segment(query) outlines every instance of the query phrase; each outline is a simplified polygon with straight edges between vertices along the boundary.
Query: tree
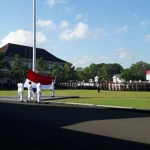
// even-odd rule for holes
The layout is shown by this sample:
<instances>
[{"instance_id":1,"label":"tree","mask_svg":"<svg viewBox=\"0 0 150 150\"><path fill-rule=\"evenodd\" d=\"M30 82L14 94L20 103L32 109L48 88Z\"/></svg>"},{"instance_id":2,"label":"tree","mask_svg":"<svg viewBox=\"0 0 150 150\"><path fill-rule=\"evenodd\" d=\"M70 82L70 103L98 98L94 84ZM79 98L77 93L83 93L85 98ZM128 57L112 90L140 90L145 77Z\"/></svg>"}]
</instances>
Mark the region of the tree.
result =
<instances>
[{"instance_id":1,"label":"tree","mask_svg":"<svg viewBox=\"0 0 150 150\"><path fill-rule=\"evenodd\" d=\"M73 66L71 65L73 64L67 63L66 62L62 68L62 76L64 81L68 81L73 80L75 81L77 78L75 70L75 67Z\"/></svg>"},{"instance_id":2,"label":"tree","mask_svg":"<svg viewBox=\"0 0 150 150\"><path fill-rule=\"evenodd\" d=\"M23 65L20 55L16 54L15 57L14 62L14 66L11 68L10 73L19 81L20 80L24 80L26 78L28 70L28 68Z\"/></svg>"},{"instance_id":3,"label":"tree","mask_svg":"<svg viewBox=\"0 0 150 150\"><path fill-rule=\"evenodd\" d=\"M114 74L120 74L123 69L123 67L119 64L116 63L112 64L104 64L106 63L96 64L92 63L89 67L84 68L82 73L82 75L80 71L80 76L85 76L81 78L83 79L84 77L84 80L94 79L95 76L98 76L100 80L105 81L105 80L110 81L111 81ZM78 73L79 75L79 72Z\"/></svg>"},{"instance_id":4,"label":"tree","mask_svg":"<svg viewBox=\"0 0 150 150\"><path fill-rule=\"evenodd\" d=\"M56 76L58 82L59 81L67 81L74 80L74 82L77 78L76 73L74 69L74 66L71 65L73 64L67 63L66 62L62 68L58 67L58 65L57 64L53 64L52 69L53 70L50 70L48 74L51 76Z\"/></svg>"},{"instance_id":5,"label":"tree","mask_svg":"<svg viewBox=\"0 0 150 150\"><path fill-rule=\"evenodd\" d=\"M90 78L95 78L93 77L97 76L98 71L97 66L97 65L93 63L89 66L89 70Z\"/></svg>"},{"instance_id":6,"label":"tree","mask_svg":"<svg viewBox=\"0 0 150 150\"><path fill-rule=\"evenodd\" d=\"M120 64L114 63L113 62L112 67L113 74L121 74L121 71L123 71L123 68Z\"/></svg>"},{"instance_id":7,"label":"tree","mask_svg":"<svg viewBox=\"0 0 150 150\"><path fill-rule=\"evenodd\" d=\"M102 75L103 79L103 80L110 81L111 81L111 80L113 76L113 70L112 72L113 69L111 64L105 64L102 69L103 69L103 77Z\"/></svg>"},{"instance_id":8,"label":"tree","mask_svg":"<svg viewBox=\"0 0 150 150\"><path fill-rule=\"evenodd\" d=\"M81 81L85 80L85 76L82 68L78 68L76 69L76 73L77 79L75 80Z\"/></svg>"},{"instance_id":9,"label":"tree","mask_svg":"<svg viewBox=\"0 0 150 150\"><path fill-rule=\"evenodd\" d=\"M0 52L0 68L10 68L10 64L8 60L7 59L6 60L4 56L5 56L4 52Z\"/></svg>"},{"instance_id":10,"label":"tree","mask_svg":"<svg viewBox=\"0 0 150 150\"><path fill-rule=\"evenodd\" d=\"M150 69L150 64L148 64L142 61L140 61L134 64L132 64L131 68L130 66L133 76L134 76L134 80L141 80L145 81L146 79L146 72L145 74L146 70Z\"/></svg>"},{"instance_id":11,"label":"tree","mask_svg":"<svg viewBox=\"0 0 150 150\"><path fill-rule=\"evenodd\" d=\"M90 70L89 67L85 67L83 70L84 79L83 77L83 79L87 81L88 80L91 78Z\"/></svg>"},{"instance_id":12,"label":"tree","mask_svg":"<svg viewBox=\"0 0 150 150\"><path fill-rule=\"evenodd\" d=\"M40 73L43 71L46 71L47 69L48 68L46 62L45 64L42 57L40 57L40 58L36 60L36 64L37 64L36 68L39 74Z\"/></svg>"},{"instance_id":13,"label":"tree","mask_svg":"<svg viewBox=\"0 0 150 150\"><path fill-rule=\"evenodd\" d=\"M89 68L90 68L90 74L91 78L93 78L97 75L98 76L100 80L104 81L106 81L104 80L111 81L114 74L120 74L123 69L123 67L119 64L116 63L112 64L111 63L109 64L102 63L100 64L95 65L97 64L91 64Z\"/></svg>"},{"instance_id":14,"label":"tree","mask_svg":"<svg viewBox=\"0 0 150 150\"><path fill-rule=\"evenodd\" d=\"M57 81L61 81L61 77L62 71L61 72L62 69L58 67L58 65L57 64L53 64L52 66L52 70L50 70L48 74L51 76L56 76L57 77Z\"/></svg>"},{"instance_id":15,"label":"tree","mask_svg":"<svg viewBox=\"0 0 150 150\"><path fill-rule=\"evenodd\" d=\"M125 79L127 81L134 80L135 78L133 73L131 69L132 68L126 68L128 69L124 69L121 73L121 78Z\"/></svg>"},{"instance_id":16,"label":"tree","mask_svg":"<svg viewBox=\"0 0 150 150\"><path fill-rule=\"evenodd\" d=\"M104 74L104 67L102 67L106 64L102 63L101 64L97 64L98 72L97 70L97 75L99 78L99 80L105 80L105 77L103 76Z\"/></svg>"}]
</instances>

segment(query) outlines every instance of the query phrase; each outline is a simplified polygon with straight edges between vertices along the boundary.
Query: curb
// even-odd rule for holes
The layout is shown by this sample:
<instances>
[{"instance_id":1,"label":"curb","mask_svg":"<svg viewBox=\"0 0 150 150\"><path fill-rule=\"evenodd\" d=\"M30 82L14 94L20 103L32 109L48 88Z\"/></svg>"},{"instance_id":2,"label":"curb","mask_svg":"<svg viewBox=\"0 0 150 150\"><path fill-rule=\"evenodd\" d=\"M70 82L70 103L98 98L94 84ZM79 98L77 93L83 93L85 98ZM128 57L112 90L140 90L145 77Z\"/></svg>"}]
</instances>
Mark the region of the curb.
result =
<instances>
[{"instance_id":1,"label":"curb","mask_svg":"<svg viewBox=\"0 0 150 150\"><path fill-rule=\"evenodd\" d=\"M137 112L150 113L150 109L135 108L133 107L126 107L114 106L102 105L88 104L78 103L64 102L54 102L52 101L46 102L42 101L46 104L53 104L51 103L56 104L66 105L75 106L81 106L88 107L99 108L112 109L117 110L132 111Z\"/></svg>"},{"instance_id":2,"label":"curb","mask_svg":"<svg viewBox=\"0 0 150 150\"><path fill-rule=\"evenodd\" d=\"M145 109L139 108L129 107L113 106L103 105L87 104L80 103L64 102L55 102L52 100L47 99L43 99L41 102L41 104L49 104L64 105L72 106L76 106L80 107L79 106L83 107L98 108L110 109L115 110L129 111L134 112L139 112L146 113L150 114L150 109ZM15 101L8 99L11 97L0 97L0 102L18 102L20 101ZM63 98L58 98L60 99L64 99L64 97L61 97ZM69 98L67 97L65 97L65 98ZM33 104L32 102L31 104Z\"/></svg>"}]
</instances>

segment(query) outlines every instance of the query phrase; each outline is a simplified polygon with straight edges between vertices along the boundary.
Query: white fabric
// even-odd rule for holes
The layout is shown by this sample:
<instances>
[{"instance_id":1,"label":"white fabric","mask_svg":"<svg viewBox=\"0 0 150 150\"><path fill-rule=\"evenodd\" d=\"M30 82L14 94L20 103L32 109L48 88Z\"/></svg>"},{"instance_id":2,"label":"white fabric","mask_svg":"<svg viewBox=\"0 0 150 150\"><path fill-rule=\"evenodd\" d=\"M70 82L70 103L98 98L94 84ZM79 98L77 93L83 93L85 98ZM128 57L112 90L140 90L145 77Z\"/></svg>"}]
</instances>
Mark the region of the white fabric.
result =
<instances>
[{"instance_id":1,"label":"white fabric","mask_svg":"<svg viewBox=\"0 0 150 150\"><path fill-rule=\"evenodd\" d=\"M18 95L20 99L21 102L23 99L23 94L24 90L23 83L19 83L17 84L18 88Z\"/></svg>"},{"instance_id":2,"label":"white fabric","mask_svg":"<svg viewBox=\"0 0 150 150\"><path fill-rule=\"evenodd\" d=\"M56 95L54 94L54 90L55 86L53 85L55 85L55 81L52 81L52 96Z\"/></svg>"},{"instance_id":3,"label":"white fabric","mask_svg":"<svg viewBox=\"0 0 150 150\"><path fill-rule=\"evenodd\" d=\"M32 85L30 84L28 84L28 100L31 101L32 93Z\"/></svg>"},{"instance_id":4,"label":"white fabric","mask_svg":"<svg viewBox=\"0 0 150 150\"><path fill-rule=\"evenodd\" d=\"M18 92L23 92L24 90L23 83L19 83L17 84L18 88Z\"/></svg>"},{"instance_id":5,"label":"white fabric","mask_svg":"<svg viewBox=\"0 0 150 150\"><path fill-rule=\"evenodd\" d=\"M31 82L32 82L32 88L36 88L36 84L38 83L36 83L32 81L31 81L28 79L27 78L24 84L24 87L27 88L30 81ZM52 89L52 84L48 84L50 85L41 85L41 89Z\"/></svg>"},{"instance_id":6,"label":"white fabric","mask_svg":"<svg viewBox=\"0 0 150 150\"><path fill-rule=\"evenodd\" d=\"M41 84L39 83L38 82L36 86L37 92L37 102L39 103L41 99L41 95L42 91L41 88Z\"/></svg>"}]
</instances>

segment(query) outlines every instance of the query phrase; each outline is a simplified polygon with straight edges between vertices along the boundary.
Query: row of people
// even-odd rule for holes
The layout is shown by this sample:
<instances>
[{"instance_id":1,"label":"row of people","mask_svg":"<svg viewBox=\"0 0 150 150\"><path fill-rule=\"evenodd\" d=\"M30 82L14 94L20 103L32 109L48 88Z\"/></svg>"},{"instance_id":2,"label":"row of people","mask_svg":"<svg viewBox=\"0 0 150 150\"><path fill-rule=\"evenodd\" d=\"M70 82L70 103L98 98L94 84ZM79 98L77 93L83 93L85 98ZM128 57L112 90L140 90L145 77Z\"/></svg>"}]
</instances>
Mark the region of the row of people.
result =
<instances>
[{"instance_id":1,"label":"row of people","mask_svg":"<svg viewBox=\"0 0 150 150\"><path fill-rule=\"evenodd\" d=\"M36 96L37 94L36 98L37 96L37 101L35 102L40 103L41 101L41 95L42 93L41 82L40 79L36 85ZM21 81L17 84L18 88L18 95L21 103L22 101L23 103L23 99L24 87L23 83ZM27 102L31 102L31 97L33 96L34 92L32 87L32 83L33 82L29 81L28 88L28 98ZM52 97L54 97L54 80L52 80Z\"/></svg>"}]
</instances>

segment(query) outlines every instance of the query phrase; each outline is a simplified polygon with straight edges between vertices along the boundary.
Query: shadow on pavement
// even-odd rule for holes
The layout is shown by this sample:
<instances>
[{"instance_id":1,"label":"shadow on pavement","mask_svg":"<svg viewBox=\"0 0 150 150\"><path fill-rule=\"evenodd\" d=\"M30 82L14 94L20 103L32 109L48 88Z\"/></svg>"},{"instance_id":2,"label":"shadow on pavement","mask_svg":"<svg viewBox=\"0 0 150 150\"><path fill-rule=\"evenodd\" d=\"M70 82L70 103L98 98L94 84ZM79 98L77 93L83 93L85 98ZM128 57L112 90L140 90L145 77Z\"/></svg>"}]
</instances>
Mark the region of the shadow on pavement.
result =
<instances>
[{"instance_id":1,"label":"shadow on pavement","mask_svg":"<svg viewBox=\"0 0 150 150\"><path fill-rule=\"evenodd\" d=\"M38 105L40 104L33 105L29 105L10 103L4 103L0 102L0 150L107 150L111 149L120 150L139 149L143 150L150 149L150 145L141 143L124 140L98 135L86 133L64 129L61 127L65 126L92 120L122 119L129 118L149 117L149 114L141 113L137 113L124 111L120 111L108 109L98 109L75 107L68 106Z\"/></svg>"}]
</instances>

